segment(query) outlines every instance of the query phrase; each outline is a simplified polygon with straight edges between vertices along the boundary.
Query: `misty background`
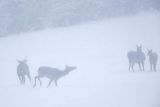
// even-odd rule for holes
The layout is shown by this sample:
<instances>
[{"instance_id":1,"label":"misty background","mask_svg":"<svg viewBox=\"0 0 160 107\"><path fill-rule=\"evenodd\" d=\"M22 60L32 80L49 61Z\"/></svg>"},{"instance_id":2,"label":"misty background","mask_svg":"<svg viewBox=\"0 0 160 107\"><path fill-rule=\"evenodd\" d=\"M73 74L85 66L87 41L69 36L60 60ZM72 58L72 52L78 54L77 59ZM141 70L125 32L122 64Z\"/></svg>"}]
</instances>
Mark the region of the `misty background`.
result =
<instances>
[{"instance_id":1,"label":"misty background","mask_svg":"<svg viewBox=\"0 0 160 107\"><path fill-rule=\"evenodd\" d=\"M147 50L151 50L159 56L160 54L160 0L0 0L0 102L0 107L82 107L160 107L160 63L159 58L157 64L157 71L151 71L150 66L150 62ZM35 80L39 74L39 69L45 66L50 67L64 72L69 66L78 68L68 73L61 73L66 75L59 79L57 87L54 82L47 88L50 78L42 78L42 87L39 82ZM137 48L136 45L140 47L146 58L144 66L144 71L140 71L137 63L135 64L134 69L136 71L129 71L129 61L127 57L127 52L136 52ZM29 79L25 80L21 73L21 68L30 73ZM22 82L18 79L22 77ZM45 71L49 72L48 67ZM25 62L21 66L21 62ZM32 87L36 84L35 88ZM49 73L43 73L44 75ZM25 84L20 84L25 82Z\"/></svg>"},{"instance_id":2,"label":"misty background","mask_svg":"<svg viewBox=\"0 0 160 107\"><path fill-rule=\"evenodd\" d=\"M160 0L0 0L0 36L3 36L25 32L39 30L48 28L53 27L61 27L73 25L82 23L90 21L99 20L107 18L117 17L127 15L132 15L142 11L158 10L159 12L160 8Z\"/></svg>"}]
</instances>

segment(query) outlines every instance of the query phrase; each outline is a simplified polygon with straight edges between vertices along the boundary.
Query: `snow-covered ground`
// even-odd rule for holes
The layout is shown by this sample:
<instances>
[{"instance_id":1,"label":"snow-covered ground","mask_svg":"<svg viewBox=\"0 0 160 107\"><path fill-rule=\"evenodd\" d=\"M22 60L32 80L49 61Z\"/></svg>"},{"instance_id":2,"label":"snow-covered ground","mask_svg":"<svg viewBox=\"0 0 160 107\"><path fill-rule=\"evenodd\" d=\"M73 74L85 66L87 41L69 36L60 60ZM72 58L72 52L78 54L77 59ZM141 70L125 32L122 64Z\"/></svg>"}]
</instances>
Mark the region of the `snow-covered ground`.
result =
<instances>
[{"instance_id":1,"label":"snow-covered ground","mask_svg":"<svg viewBox=\"0 0 160 107\"><path fill-rule=\"evenodd\" d=\"M138 67L135 65L136 72L128 72L128 60L126 55L129 50L136 50L136 45L142 45L144 53L147 53L147 49L152 49L160 55L160 13L156 12L151 12L149 13L143 13L133 16L123 17L85 24L64 28L49 29L26 34L15 35L3 38L0 38L0 107L160 107L160 63L158 63L157 72L150 72L148 57L145 62L145 71L143 72L138 71ZM37 70L39 67L45 65L50 66L55 68L64 69L65 65L77 66L77 69L58 81L58 87L55 87L54 81L51 86L52 87L46 88L49 79L42 79L43 83L41 87L32 88L34 82L33 79L37 74ZM25 58L28 58L28 63L32 77L32 81L31 83L27 81L26 85L22 86L20 84L16 73L17 61Z\"/></svg>"}]
</instances>

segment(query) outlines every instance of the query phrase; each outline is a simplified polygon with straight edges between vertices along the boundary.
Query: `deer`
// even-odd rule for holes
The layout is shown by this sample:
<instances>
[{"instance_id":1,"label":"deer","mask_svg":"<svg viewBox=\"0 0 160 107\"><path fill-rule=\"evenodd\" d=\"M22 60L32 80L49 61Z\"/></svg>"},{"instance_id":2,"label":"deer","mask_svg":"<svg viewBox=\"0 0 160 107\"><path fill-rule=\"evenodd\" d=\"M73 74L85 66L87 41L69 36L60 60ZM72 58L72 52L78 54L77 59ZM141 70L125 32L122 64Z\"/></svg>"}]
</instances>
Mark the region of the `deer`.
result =
<instances>
[{"instance_id":1,"label":"deer","mask_svg":"<svg viewBox=\"0 0 160 107\"><path fill-rule=\"evenodd\" d=\"M26 79L25 77L26 75L31 82L31 75L30 77L29 66L26 64L27 62L26 58L25 60L17 60L18 64L19 63L17 67L17 74L21 84L25 84Z\"/></svg>"},{"instance_id":2,"label":"deer","mask_svg":"<svg viewBox=\"0 0 160 107\"><path fill-rule=\"evenodd\" d=\"M144 72L144 62L146 58L144 53L142 51L142 46L140 46L136 45L137 49L136 51L131 51L127 53L128 58L129 62L129 72L132 67L133 72L134 70L134 65L137 64L139 65L140 72L141 70L141 66Z\"/></svg>"},{"instance_id":3,"label":"deer","mask_svg":"<svg viewBox=\"0 0 160 107\"><path fill-rule=\"evenodd\" d=\"M148 50L148 53L147 54L149 58L150 66L151 72L152 70L156 71L156 67L158 59L158 57L157 53L153 52L151 51L153 50Z\"/></svg>"},{"instance_id":4,"label":"deer","mask_svg":"<svg viewBox=\"0 0 160 107\"><path fill-rule=\"evenodd\" d=\"M78 67L74 67L66 65L64 70L61 70L59 69L46 66L39 67L38 71L38 75L34 77L36 78L34 78L35 80L35 85L34 83L33 88L36 87L36 80L38 79L40 83L40 87L42 84L41 78L43 78L44 77L49 79L49 84L48 82L47 88L50 86L53 81L54 81L56 88L58 86L57 81L61 78L67 75L72 71L76 69Z\"/></svg>"}]
</instances>

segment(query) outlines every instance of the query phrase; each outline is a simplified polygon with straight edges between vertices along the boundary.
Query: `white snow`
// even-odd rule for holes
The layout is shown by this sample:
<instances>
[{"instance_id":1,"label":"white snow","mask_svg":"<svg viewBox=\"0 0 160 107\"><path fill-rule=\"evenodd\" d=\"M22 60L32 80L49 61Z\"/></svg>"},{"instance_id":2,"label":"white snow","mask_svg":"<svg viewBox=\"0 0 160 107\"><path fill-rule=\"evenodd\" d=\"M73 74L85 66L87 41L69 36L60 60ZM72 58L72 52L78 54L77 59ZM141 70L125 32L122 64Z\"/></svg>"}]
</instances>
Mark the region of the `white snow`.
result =
<instances>
[{"instance_id":1,"label":"white snow","mask_svg":"<svg viewBox=\"0 0 160 107\"><path fill-rule=\"evenodd\" d=\"M52 28L42 31L33 32L26 34L15 35L3 38L0 38L0 72L1 76L0 81L0 107L160 107L160 64L158 63L157 72L150 72L148 57L145 62L145 72L139 71L137 65L135 68L137 72L128 72L128 60L126 55L128 51L136 49L136 45L142 45L144 53L147 53L147 49L152 49L160 55L160 12L150 12L148 13L141 13L137 15L106 20L64 28ZM36 88L32 88L34 82L34 78L37 74L37 69L41 66L47 65L55 68L64 69L66 64L68 65L77 66L77 69L58 81L58 87L55 87L54 81L51 86L52 87L46 88L49 79L42 79L42 88L38 85ZM16 72L16 68L18 64L16 60L24 59L26 56L32 77L32 82L30 83L27 81L26 85L22 86L20 84Z\"/></svg>"}]
</instances>

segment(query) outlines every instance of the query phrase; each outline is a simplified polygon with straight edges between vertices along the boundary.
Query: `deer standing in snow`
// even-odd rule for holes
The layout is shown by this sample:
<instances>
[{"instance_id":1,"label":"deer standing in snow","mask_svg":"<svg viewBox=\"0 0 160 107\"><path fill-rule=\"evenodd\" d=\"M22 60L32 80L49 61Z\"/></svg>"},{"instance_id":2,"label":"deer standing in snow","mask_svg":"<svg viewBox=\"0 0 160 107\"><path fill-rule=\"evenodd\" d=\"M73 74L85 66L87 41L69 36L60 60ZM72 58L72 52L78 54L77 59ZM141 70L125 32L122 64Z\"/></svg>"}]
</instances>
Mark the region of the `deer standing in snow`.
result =
<instances>
[{"instance_id":1,"label":"deer standing in snow","mask_svg":"<svg viewBox=\"0 0 160 107\"><path fill-rule=\"evenodd\" d=\"M156 67L158 59L158 57L157 53L153 53L152 50L148 50L147 56L148 54L149 58L150 66L151 72L154 68L154 71L156 71Z\"/></svg>"},{"instance_id":2,"label":"deer standing in snow","mask_svg":"<svg viewBox=\"0 0 160 107\"><path fill-rule=\"evenodd\" d=\"M26 64L27 60L26 59L21 61L19 60L16 61L19 63L17 67L17 74L21 84L25 84L25 79L26 81L25 77L26 75L31 82L31 78L28 65Z\"/></svg>"},{"instance_id":3,"label":"deer standing in snow","mask_svg":"<svg viewBox=\"0 0 160 107\"><path fill-rule=\"evenodd\" d=\"M48 66L42 66L44 67L40 67L38 70L38 74L35 78L35 83L33 87L37 86L36 85L36 80L38 79L40 83L40 87L42 84L42 83L40 79L41 78L45 77L49 79L50 80L47 87L49 87L52 82L53 81L54 81L56 86L57 86L57 81L62 77L69 74L70 72L76 69L76 67L66 66L64 70L60 70L56 68L46 67Z\"/></svg>"},{"instance_id":4,"label":"deer standing in snow","mask_svg":"<svg viewBox=\"0 0 160 107\"><path fill-rule=\"evenodd\" d=\"M145 55L142 51L142 46L137 46L137 50L136 51L132 51L128 52L127 57L128 55L129 65L129 71L131 67L134 72L134 65L137 63L139 66L140 71L142 66L144 72L144 67Z\"/></svg>"}]
</instances>

